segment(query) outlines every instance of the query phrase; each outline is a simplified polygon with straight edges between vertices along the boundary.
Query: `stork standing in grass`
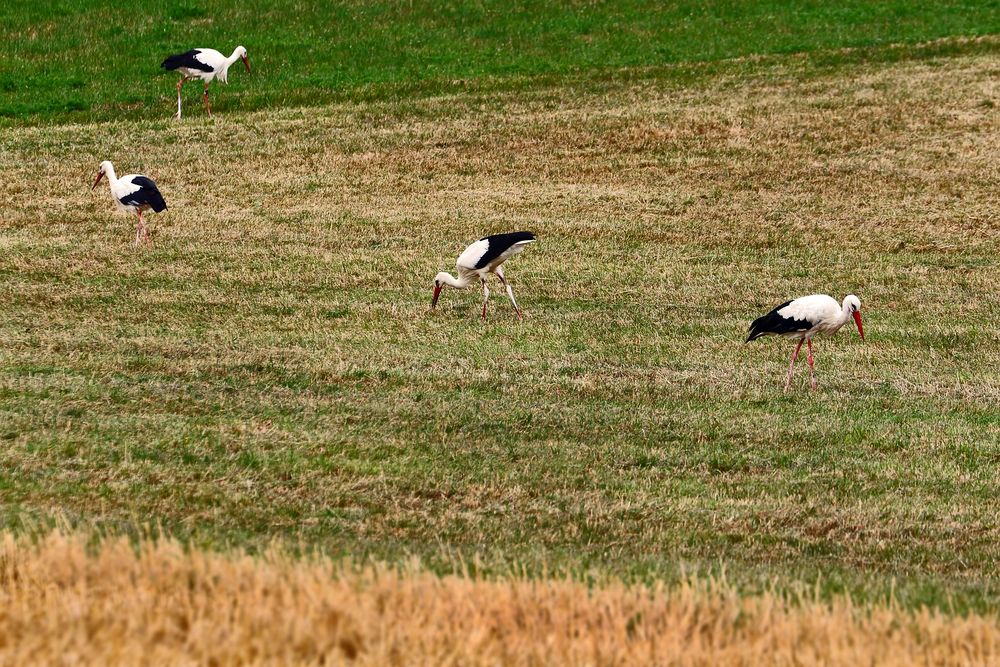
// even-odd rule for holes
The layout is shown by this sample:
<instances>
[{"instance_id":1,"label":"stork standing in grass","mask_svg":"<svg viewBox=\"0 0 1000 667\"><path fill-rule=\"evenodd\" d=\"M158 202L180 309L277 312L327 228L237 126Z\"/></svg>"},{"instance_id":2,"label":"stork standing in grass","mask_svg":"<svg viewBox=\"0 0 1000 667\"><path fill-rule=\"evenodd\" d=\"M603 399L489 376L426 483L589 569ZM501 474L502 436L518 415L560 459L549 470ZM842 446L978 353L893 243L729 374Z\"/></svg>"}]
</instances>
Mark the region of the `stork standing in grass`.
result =
<instances>
[{"instance_id":1,"label":"stork standing in grass","mask_svg":"<svg viewBox=\"0 0 1000 667\"><path fill-rule=\"evenodd\" d=\"M118 178L111 161L105 161L100 164L99 172L92 188L96 188L102 177L107 176L112 196L121 210L135 212L138 217L135 245L139 245L141 241L148 240L148 233L143 218L143 211L151 209L155 212L162 212L168 208L155 183L145 175L131 174Z\"/></svg>"},{"instance_id":2,"label":"stork standing in grass","mask_svg":"<svg viewBox=\"0 0 1000 667\"><path fill-rule=\"evenodd\" d=\"M776 307L766 314L754 320L750 327L747 342L769 335L781 336L799 341L793 353L785 385L785 392L789 389L796 359L803 342L807 342L811 382L813 390L817 385L815 375L811 339L817 334L833 335L853 317L862 340L864 336L860 311L861 305L860 299L853 294L847 295L841 304L828 295L815 294L788 301Z\"/></svg>"},{"instance_id":3,"label":"stork standing in grass","mask_svg":"<svg viewBox=\"0 0 1000 667\"><path fill-rule=\"evenodd\" d=\"M201 79L204 83L203 101L209 117L211 117L211 107L208 95L208 86L213 79L217 78L224 84L228 83L228 68L241 58L249 74L250 68L247 56L247 50L242 46L238 46L228 58L218 51L211 49L200 48L167 57L161 64L164 69L180 71L182 78L177 84L177 111L176 118L181 119L181 86L190 79Z\"/></svg>"},{"instance_id":4,"label":"stork standing in grass","mask_svg":"<svg viewBox=\"0 0 1000 667\"><path fill-rule=\"evenodd\" d=\"M457 259L456 265L458 276L454 277L446 272L439 272L435 278L432 308L435 307L444 284L462 290L478 278L481 283L483 293L482 320L486 319L488 301L490 292L486 280L488 274L492 273L496 275L504 286L519 320L523 319L522 312L516 303L512 289L506 279L501 265L511 257L519 253L536 240L535 235L530 232L516 232L489 236L482 238L468 246Z\"/></svg>"}]
</instances>

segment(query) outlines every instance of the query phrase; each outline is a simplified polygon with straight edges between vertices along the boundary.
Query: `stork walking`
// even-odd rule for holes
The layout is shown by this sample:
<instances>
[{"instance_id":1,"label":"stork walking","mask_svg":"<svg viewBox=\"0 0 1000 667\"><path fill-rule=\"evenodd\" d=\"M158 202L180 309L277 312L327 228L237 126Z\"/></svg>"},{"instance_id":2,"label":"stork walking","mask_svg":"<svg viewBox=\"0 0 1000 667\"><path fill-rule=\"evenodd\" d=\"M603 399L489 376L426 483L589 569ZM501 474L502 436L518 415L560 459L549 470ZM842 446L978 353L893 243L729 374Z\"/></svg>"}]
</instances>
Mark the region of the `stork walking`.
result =
<instances>
[{"instance_id":1,"label":"stork walking","mask_svg":"<svg viewBox=\"0 0 1000 667\"><path fill-rule=\"evenodd\" d=\"M486 279L488 274L492 273L496 275L504 286L519 320L523 320L523 315L515 300L512 288L506 279L501 265L511 257L521 252L537 239L533 233L521 231L484 237L468 246L459 256L456 263L457 277L443 271L437 274L434 281L434 289L431 307L435 308L443 286L447 285L462 290L478 278L481 283L483 292L482 319L486 320L488 299L490 294Z\"/></svg>"},{"instance_id":2,"label":"stork walking","mask_svg":"<svg viewBox=\"0 0 1000 667\"><path fill-rule=\"evenodd\" d=\"M144 240L148 240L148 233L143 218L143 211L151 209L155 212L162 212L168 208L155 183L144 175L132 174L117 178L113 164L109 161L103 161L100 165L98 174L92 189L96 188L102 177L107 176L111 193L119 208L124 211L134 211L138 217L135 243L136 247Z\"/></svg>"},{"instance_id":3,"label":"stork walking","mask_svg":"<svg viewBox=\"0 0 1000 667\"><path fill-rule=\"evenodd\" d=\"M209 117L211 117L211 107L208 94L208 88L211 81L217 77L223 84L228 84L228 68L239 59L243 60L247 73L251 72L247 56L247 50L242 46L237 46L231 56L227 57L218 51L204 48L193 49L184 53L169 56L161 63L161 67L170 71L176 70L181 73L182 77L176 86L177 90L177 109L176 118L181 119L181 89L183 84L190 79L201 79L204 83L203 101Z\"/></svg>"},{"instance_id":4,"label":"stork walking","mask_svg":"<svg viewBox=\"0 0 1000 667\"><path fill-rule=\"evenodd\" d=\"M829 295L815 294L783 303L751 323L746 343L767 335L776 335L799 341L793 353L785 385L785 392L789 389L796 360L803 342L807 342L811 382L811 387L816 390L817 384L814 371L812 337L818 334L833 335L853 317L862 340L864 336L860 311L861 305L860 299L853 294L845 296L842 305Z\"/></svg>"}]
</instances>

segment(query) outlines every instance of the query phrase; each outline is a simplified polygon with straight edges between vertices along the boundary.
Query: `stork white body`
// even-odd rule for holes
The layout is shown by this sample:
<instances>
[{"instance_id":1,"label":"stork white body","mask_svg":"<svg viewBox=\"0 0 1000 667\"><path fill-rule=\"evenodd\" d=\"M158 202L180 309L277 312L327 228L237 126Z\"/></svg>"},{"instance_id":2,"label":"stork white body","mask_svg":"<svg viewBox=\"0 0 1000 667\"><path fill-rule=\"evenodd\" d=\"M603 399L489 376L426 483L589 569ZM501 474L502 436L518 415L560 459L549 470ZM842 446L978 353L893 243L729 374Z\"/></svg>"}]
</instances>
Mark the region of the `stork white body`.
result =
<instances>
[{"instance_id":1,"label":"stork white body","mask_svg":"<svg viewBox=\"0 0 1000 667\"><path fill-rule=\"evenodd\" d=\"M512 289L505 276L501 265L511 257L519 253L536 240L535 235L530 232L516 232L489 236L482 238L468 246L459 256L456 262L457 276L453 276L446 272L439 272L435 278L435 283L432 308L436 306L441 290L446 285L459 289L464 289L477 279L481 282L483 292L482 319L486 319L488 301L490 293L486 279L489 273L495 274L504 286L518 319L523 319L523 314L516 302Z\"/></svg>"},{"instance_id":2,"label":"stork white body","mask_svg":"<svg viewBox=\"0 0 1000 667\"><path fill-rule=\"evenodd\" d=\"M161 67L181 73L182 78L177 84L177 118L181 118L181 86L190 79L201 79L204 83L204 104L210 118L211 116L211 106L208 99L208 87L210 82L217 78L224 84L228 84L228 69L238 60L242 59L248 74L250 70L246 49L242 46L238 46L230 56L226 57L217 50L204 48L193 49L185 53L170 56L161 63Z\"/></svg>"},{"instance_id":3,"label":"stork white body","mask_svg":"<svg viewBox=\"0 0 1000 667\"><path fill-rule=\"evenodd\" d=\"M143 219L143 212L151 209L157 213L166 210L167 206L155 183L146 176L139 174L128 174L118 179L113 164L109 161L105 161L100 164L99 172L92 189L96 188L102 177L107 176L111 193L119 210L137 213L138 219L135 244L139 245L141 241L148 240L148 232Z\"/></svg>"},{"instance_id":4,"label":"stork white body","mask_svg":"<svg viewBox=\"0 0 1000 667\"><path fill-rule=\"evenodd\" d=\"M785 384L785 391L789 388L793 373L794 365L803 342L807 343L812 389L816 388L812 347L812 338L818 334L831 335L837 332L853 317L862 340L864 335L860 311L861 305L860 299L854 295L848 295L841 304L828 295L814 294L783 303L754 321L751 325L746 343L764 336L775 335L793 339L799 341L794 351Z\"/></svg>"}]
</instances>

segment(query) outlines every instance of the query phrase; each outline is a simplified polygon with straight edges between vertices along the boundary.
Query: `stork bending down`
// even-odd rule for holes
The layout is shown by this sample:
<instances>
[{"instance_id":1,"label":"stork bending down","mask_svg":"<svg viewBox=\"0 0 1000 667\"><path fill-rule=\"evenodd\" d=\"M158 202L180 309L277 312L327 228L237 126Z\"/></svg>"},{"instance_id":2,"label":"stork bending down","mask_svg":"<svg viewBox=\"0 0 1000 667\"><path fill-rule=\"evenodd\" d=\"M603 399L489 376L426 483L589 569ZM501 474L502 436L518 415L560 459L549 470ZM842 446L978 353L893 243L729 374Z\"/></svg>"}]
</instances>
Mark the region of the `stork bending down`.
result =
<instances>
[{"instance_id":1,"label":"stork bending down","mask_svg":"<svg viewBox=\"0 0 1000 667\"><path fill-rule=\"evenodd\" d=\"M486 320L488 299L490 294L486 279L489 273L494 273L504 286L518 319L523 320L523 314L516 301L511 287L505 277L501 264L511 257L523 251L526 246L536 240L535 235L530 232L516 232L489 236L480 239L466 248L457 259L456 265L458 276L454 277L445 271L439 273L435 276L432 309L436 304L444 284L459 289L464 289L477 278L481 281L483 294L482 319Z\"/></svg>"},{"instance_id":2,"label":"stork bending down","mask_svg":"<svg viewBox=\"0 0 1000 667\"><path fill-rule=\"evenodd\" d=\"M841 304L828 295L817 294L799 298L779 305L766 314L758 318L751 324L747 342L769 335L778 335L798 341L793 353L785 385L786 393L789 388L798 355L803 342L807 344L812 389L817 387L811 341L814 336L820 333L830 335L836 333L852 316L863 341L864 335L860 311L861 303L858 297L852 294L847 296Z\"/></svg>"}]
</instances>

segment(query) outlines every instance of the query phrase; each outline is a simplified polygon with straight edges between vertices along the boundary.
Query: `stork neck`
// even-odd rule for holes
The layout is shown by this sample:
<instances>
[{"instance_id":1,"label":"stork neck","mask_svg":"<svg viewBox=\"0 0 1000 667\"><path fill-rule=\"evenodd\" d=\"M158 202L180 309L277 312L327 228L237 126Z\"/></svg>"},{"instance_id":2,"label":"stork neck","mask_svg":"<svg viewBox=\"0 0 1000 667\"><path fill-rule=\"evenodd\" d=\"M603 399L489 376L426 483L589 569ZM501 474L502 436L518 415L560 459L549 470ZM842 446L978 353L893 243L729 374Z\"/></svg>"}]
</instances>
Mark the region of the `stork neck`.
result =
<instances>
[{"instance_id":1,"label":"stork neck","mask_svg":"<svg viewBox=\"0 0 1000 667\"><path fill-rule=\"evenodd\" d=\"M440 279L445 283L455 288L462 289L469 285L470 279L464 276L456 278L450 274L442 272Z\"/></svg>"},{"instance_id":2,"label":"stork neck","mask_svg":"<svg viewBox=\"0 0 1000 667\"><path fill-rule=\"evenodd\" d=\"M240 58L239 53L239 47L237 47L231 55L226 59L225 64L225 69L228 70L228 68Z\"/></svg>"},{"instance_id":3,"label":"stork neck","mask_svg":"<svg viewBox=\"0 0 1000 667\"><path fill-rule=\"evenodd\" d=\"M109 162L107 167L105 171L105 175L111 185L116 184L118 180L115 169L114 169L113 165Z\"/></svg>"},{"instance_id":4,"label":"stork neck","mask_svg":"<svg viewBox=\"0 0 1000 667\"><path fill-rule=\"evenodd\" d=\"M839 325L842 326L848 322L852 318L851 308L849 304L846 299L842 304L842 311L840 315L839 321Z\"/></svg>"}]
</instances>

